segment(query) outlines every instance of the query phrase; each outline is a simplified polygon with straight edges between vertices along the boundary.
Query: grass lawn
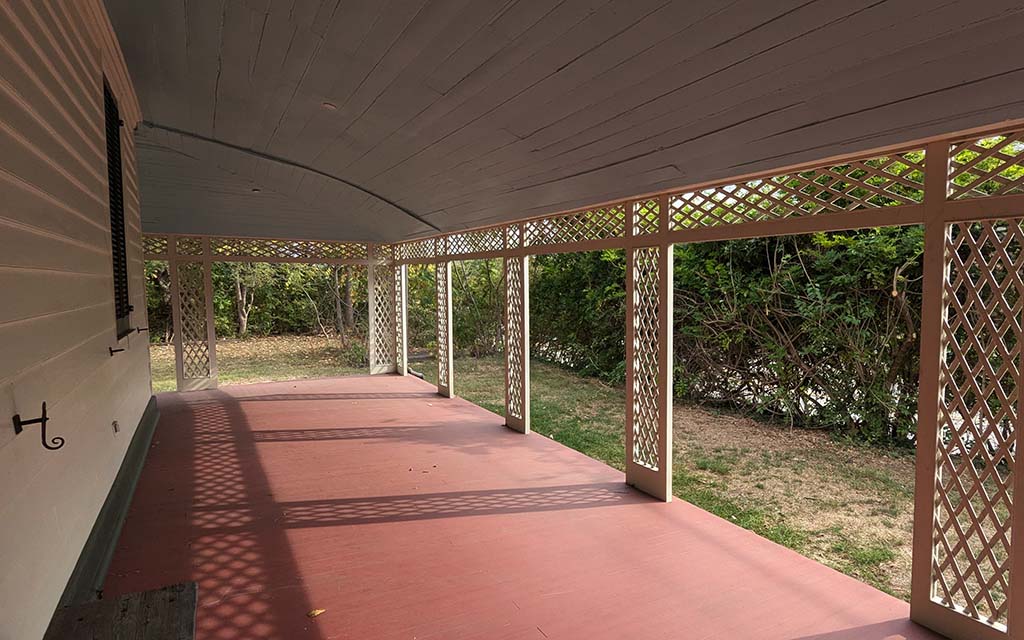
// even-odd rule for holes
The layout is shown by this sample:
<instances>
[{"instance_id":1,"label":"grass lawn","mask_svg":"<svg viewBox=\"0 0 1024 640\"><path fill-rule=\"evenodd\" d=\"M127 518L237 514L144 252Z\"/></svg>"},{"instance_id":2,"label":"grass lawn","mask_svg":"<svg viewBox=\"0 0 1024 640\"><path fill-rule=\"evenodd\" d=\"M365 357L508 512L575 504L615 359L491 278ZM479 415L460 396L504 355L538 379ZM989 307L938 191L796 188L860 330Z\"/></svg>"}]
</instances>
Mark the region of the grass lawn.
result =
<instances>
[{"instance_id":1,"label":"grass lawn","mask_svg":"<svg viewBox=\"0 0 1024 640\"><path fill-rule=\"evenodd\" d=\"M363 368L354 368L345 363L343 350L339 348L336 340L329 340L320 336L273 336L241 340L218 340L216 348L219 384L241 384L309 378L330 377L368 372ZM173 345L150 345L153 391L157 393L176 390L174 355Z\"/></svg>"},{"instance_id":2,"label":"grass lawn","mask_svg":"<svg viewBox=\"0 0 1024 640\"><path fill-rule=\"evenodd\" d=\"M909 598L914 468L913 457L906 452L892 452L832 441L826 434L765 424L740 416L715 412L699 407L677 406L674 412L674 495L905 600ZM534 431L623 470L625 389L575 375L559 367L535 361L532 365L531 416ZM232 384L344 375L366 372L343 364L342 351L321 337L277 337L217 342L221 384ZM504 410L503 362L501 358L457 359L454 380L456 394L498 414ZM174 389L173 348L155 345L151 350L154 391ZM410 365L435 383L437 365L432 361L417 361Z\"/></svg>"}]
</instances>

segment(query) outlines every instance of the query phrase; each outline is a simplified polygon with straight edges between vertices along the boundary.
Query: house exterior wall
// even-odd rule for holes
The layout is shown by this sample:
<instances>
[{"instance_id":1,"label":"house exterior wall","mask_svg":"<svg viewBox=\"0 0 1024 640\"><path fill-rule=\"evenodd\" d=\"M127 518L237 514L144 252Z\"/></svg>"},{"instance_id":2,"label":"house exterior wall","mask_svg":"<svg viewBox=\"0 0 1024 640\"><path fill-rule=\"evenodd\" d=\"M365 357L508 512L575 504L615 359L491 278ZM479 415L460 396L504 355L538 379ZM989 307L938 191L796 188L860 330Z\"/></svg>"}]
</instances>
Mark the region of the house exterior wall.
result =
<instances>
[{"instance_id":1,"label":"house exterior wall","mask_svg":"<svg viewBox=\"0 0 1024 640\"><path fill-rule=\"evenodd\" d=\"M0 290L3 294L0 306L0 603L0 638L41 638L88 536L151 395L147 333L133 333L119 341L116 336L103 100L104 76L118 101L122 120L122 153L128 269L132 327L147 327L138 188L132 131L140 118L138 105L101 0L52 1L6 0L0 6ZM37 418L44 400L49 413L48 435L66 438L64 448L53 452L42 448L38 424L15 436L11 417L18 412L25 419ZM125 349L111 356L108 347Z\"/></svg>"}]
</instances>

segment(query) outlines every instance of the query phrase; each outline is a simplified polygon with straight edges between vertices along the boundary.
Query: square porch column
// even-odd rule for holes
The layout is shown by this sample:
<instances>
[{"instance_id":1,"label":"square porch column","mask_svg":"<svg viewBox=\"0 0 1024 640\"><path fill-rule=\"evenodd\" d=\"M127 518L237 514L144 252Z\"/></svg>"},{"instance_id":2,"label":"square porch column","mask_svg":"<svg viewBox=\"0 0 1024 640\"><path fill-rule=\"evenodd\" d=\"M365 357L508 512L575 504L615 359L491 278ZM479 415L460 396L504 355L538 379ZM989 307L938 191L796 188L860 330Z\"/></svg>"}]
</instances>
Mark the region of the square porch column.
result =
<instances>
[{"instance_id":1,"label":"square porch column","mask_svg":"<svg viewBox=\"0 0 1024 640\"><path fill-rule=\"evenodd\" d=\"M506 426L522 433L530 433L530 415L529 282L529 258L525 256L513 256L504 258L505 280L505 289L504 338L506 369L505 383L506 391L505 414Z\"/></svg>"},{"instance_id":2,"label":"square porch column","mask_svg":"<svg viewBox=\"0 0 1024 640\"><path fill-rule=\"evenodd\" d=\"M390 373L407 374L407 266L394 263L391 247L376 247L376 259L368 265L368 285L369 333L368 337L369 367L371 375Z\"/></svg>"},{"instance_id":3,"label":"square porch column","mask_svg":"<svg viewBox=\"0 0 1024 640\"><path fill-rule=\"evenodd\" d=\"M627 306L626 311L626 380L627 396L625 442L626 446L626 483L665 502L672 498L672 381L673 251L672 244L659 240L657 233L651 237L654 246L629 246L626 251L627 266L626 281Z\"/></svg>"},{"instance_id":4,"label":"square porch column","mask_svg":"<svg viewBox=\"0 0 1024 640\"><path fill-rule=\"evenodd\" d=\"M453 362L452 301L451 270L451 262L439 262L435 266L436 300L436 328L438 379L437 385L439 394L445 397L453 397Z\"/></svg>"},{"instance_id":5,"label":"square porch column","mask_svg":"<svg viewBox=\"0 0 1024 640\"><path fill-rule=\"evenodd\" d=\"M171 298L177 391L212 389L217 387L216 338L213 316L212 259L208 238L186 237L170 237L168 244L168 258L171 286Z\"/></svg>"}]
</instances>

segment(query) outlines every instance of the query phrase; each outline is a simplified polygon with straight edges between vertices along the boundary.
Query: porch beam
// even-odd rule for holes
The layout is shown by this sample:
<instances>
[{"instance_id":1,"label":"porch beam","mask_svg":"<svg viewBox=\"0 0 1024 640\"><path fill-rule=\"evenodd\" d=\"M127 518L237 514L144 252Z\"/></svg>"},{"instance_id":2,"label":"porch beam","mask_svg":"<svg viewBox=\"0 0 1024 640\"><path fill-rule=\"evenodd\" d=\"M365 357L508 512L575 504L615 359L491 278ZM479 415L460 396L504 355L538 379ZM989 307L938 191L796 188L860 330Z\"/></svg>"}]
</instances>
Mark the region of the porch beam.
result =
<instances>
[{"instance_id":1,"label":"porch beam","mask_svg":"<svg viewBox=\"0 0 1024 640\"><path fill-rule=\"evenodd\" d=\"M524 255L504 258L505 282L504 344L505 348L505 414L506 426L514 430L524 433L530 433L530 380L529 295L529 258Z\"/></svg>"}]
</instances>

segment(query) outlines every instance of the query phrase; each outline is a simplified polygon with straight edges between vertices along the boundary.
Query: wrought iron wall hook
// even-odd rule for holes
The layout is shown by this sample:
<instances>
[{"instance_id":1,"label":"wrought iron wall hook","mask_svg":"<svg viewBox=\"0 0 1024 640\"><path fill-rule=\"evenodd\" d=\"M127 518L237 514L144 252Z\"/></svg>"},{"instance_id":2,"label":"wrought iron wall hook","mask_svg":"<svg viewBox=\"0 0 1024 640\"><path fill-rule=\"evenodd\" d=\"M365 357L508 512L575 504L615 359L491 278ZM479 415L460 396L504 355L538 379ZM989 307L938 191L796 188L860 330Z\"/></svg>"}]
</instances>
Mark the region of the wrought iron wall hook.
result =
<instances>
[{"instance_id":1,"label":"wrought iron wall hook","mask_svg":"<svg viewBox=\"0 0 1024 640\"><path fill-rule=\"evenodd\" d=\"M123 348L118 348L108 347L110 354L112 358L116 353L120 353L126 350Z\"/></svg>"},{"instance_id":2,"label":"wrought iron wall hook","mask_svg":"<svg viewBox=\"0 0 1024 640\"><path fill-rule=\"evenodd\" d=\"M41 441L44 448L48 450L57 450L63 447L65 443L65 439L58 436L48 440L46 433L46 426L49 419L47 415L46 407L46 403L42 402L42 408L41 417L29 420L22 420L19 413L13 416L13 421L15 433L19 434L23 431L25 426L36 424L41 424Z\"/></svg>"}]
</instances>

